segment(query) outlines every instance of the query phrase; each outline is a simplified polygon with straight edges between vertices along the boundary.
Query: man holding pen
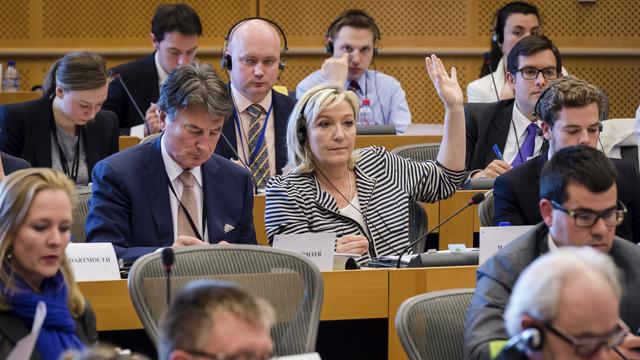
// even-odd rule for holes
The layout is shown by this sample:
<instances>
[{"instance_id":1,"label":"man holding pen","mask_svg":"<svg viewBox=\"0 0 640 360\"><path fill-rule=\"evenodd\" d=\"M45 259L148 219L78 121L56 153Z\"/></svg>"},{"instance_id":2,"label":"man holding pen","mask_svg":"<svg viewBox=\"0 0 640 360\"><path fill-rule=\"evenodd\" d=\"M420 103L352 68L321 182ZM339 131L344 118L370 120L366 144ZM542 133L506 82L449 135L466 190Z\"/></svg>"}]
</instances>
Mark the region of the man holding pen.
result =
<instances>
[{"instance_id":1,"label":"man holding pen","mask_svg":"<svg viewBox=\"0 0 640 360\"><path fill-rule=\"evenodd\" d=\"M530 158L547 151L548 145L542 135L534 109L539 96L549 85L551 81L561 76L561 63L559 51L547 37L532 35L522 39L510 51L507 62L507 79L515 94L515 99L505 100L493 103L470 103L465 106L467 141L466 166L471 172L471 178L482 177L494 178L525 162Z\"/></svg>"}]
</instances>

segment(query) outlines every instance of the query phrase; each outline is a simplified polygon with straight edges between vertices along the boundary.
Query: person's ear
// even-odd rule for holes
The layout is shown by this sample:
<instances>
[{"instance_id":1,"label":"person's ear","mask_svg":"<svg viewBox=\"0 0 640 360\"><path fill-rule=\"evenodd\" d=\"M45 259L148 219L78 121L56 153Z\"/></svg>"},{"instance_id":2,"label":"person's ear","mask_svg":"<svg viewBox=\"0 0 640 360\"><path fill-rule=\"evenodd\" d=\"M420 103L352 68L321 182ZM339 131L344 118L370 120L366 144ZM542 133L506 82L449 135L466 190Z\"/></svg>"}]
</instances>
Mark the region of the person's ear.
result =
<instances>
[{"instance_id":1,"label":"person's ear","mask_svg":"<svg viewBox=\"0 0 640 360\"><path fill-rule=\"evenodd\" d=\"M64 89L62 87L58 86L56 86L55 91L55 95L61 99L63 98L64 93Z\"/></svg>"},{"instance_id":2,"label":"person's ear","mask_svg":"<svg viewBox=\"0 0 640 360\"><path fill-rule=\"evenodd\" d=\"M159 46L159 41L158 41L153 33L150 33L150 39L155 50L157 51Z\"/></svg>"},{"instance_id":3,"label":"person's ear","mask_svg":"<svg viewBox=\"0 0 640 360\"><path fill-rule=\"evenodd\" d=\"M547 226L547 227L551 227L553 224L553 207L551 201L545 198L541 199L539 203L539 207L540 213L544 222Z\"/></svg>"},{"instance_id":4,"label":"person's ear","mask_svg":"<svg viewBox=\"0 0 640 360\"><path fill-rule=\"evenodd\" d=\"M506 75L507 82L513 93L514 92L515 94L515 82L516 78L515 77L511 72L507 72Z\"/></svg>"},{"instance_id":5,"label":"person's ear","mask_svg":"<svg viewBox=\"0 0 640 360\"><path fill-rule=\"evenodd\" d=\"M166 114L164 111L158 110L160 126L161 131L164 131L166 127Z\"/></svg>"},{"instance_id":6,"label":"person's ear","mask_svg":"<svg viewBox=\"0 0 640 360\"><path fill-rule=\"evenodd\" d=\"M182 350L178 349L176 349L169 354L168 360L190 360L192 357L186 352Z\"/></svg>"},{"instance_id":7,"label":"person's ear","mask_svg":"<svg viewBox=\"0 0 640 360\"><path fill-rule=\"evenodd\" d=\"M544 139L548 140L549 142L551 139L551 133L552 129L551 128L546 122L542 121L540 124L540 125Z\"/></svg>"}]
</instances>

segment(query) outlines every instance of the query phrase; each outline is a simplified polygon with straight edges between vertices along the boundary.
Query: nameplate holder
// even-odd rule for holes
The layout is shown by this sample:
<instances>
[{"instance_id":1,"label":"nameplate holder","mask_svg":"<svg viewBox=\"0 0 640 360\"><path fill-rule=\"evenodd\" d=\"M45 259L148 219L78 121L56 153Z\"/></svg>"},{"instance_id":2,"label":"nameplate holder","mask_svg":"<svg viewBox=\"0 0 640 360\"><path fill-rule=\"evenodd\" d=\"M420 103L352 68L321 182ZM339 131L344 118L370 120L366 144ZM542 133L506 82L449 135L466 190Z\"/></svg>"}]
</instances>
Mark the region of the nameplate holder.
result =
<instances>
[{"instance_id":1,"label":"nameplate holder","mask_svg":"<svg viewBox=\"0 0 640 360\"><path fill-rule=\"evenodd\" d=\"M273 248L288 250L302 254L308 258L322 271L331 271L333 268L333 261L335 249L336 233L305 233L307 234L274 235Z\"/></svg>"},{"instance_id":2,"label":"nameplate holder","mask_svg":"<svg viewBox=\"0 0 640 360\"><path fill-rule=\"evenodd\" d=\"M534 227L533 225L525 225L523 226L501 226L481 227L479 237L479 265L481 265L492 256L502 249L507 244L514 239L518 237Z\"/></svg>"},{"instance_id":3,"label":"nameplate holder","mask_svg":"<svg viewBox=\"0 0 640 360\"><path fill-rule=\"evenodd\" d=\"M69 262L73 270L76 281L81 282L89 281L120 280L120 274L117 260L112 243L68 243L66 250L66 254Z\"/></svg>"}]
</instances>

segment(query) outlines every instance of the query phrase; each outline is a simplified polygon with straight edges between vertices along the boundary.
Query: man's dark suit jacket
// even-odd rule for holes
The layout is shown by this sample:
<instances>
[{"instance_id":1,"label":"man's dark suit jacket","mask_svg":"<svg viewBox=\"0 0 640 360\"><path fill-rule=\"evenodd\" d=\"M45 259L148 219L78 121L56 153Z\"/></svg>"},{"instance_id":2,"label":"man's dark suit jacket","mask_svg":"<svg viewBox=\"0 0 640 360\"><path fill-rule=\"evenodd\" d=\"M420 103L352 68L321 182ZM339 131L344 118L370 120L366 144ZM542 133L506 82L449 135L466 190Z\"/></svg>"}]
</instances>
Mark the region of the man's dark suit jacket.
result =
<instances>
[{"instance_id":1,"label":"man's dark suit jacket","mask_svg":"<svg viewBox=\"0 0 640 360\"><path fill-rule=\"evenodd\" d=\"M52 167L51 146L51 127L50 122L53 118L53 111L51 101L45 96L41 98L27 102L0 106L0 150L10 155L19 157L27 161L34 167ZM89 175L98 161L118 151L118 131L117 118L112 112L102 110L96 114L95 118L84 126L84 132L83 143Z\"/></svg>"},{"instance_id":2,"label":"man's dark suit jacket","mask_svg":"<svg viewBox=\"0 0 640 360\"><path fill-rule=\"evenodd\" d=\"M464 347L465 359L489 359L489 342L496 340L505 340L509 338L505 328L503 315L510 296L517 279L524 269L541 255L549 251L548 242L548 228L542 223L514 240L478 268L475 293L466 315L464 337ZM637 308L640 300L640 247L616 236L609 254L614 262L621 271L623 293L620 305L620 318L632 329L637 329L640 324L640 313Z\"/></svg>"},{"instance_id":3,"label":"man's dark suit jacket","mask_svg":"<svg viewBox=\"0 0 640 360\"><path fill-rule=\"evenodd\" d=\"M93 192L86 224L87 242L112 242L118 258L135 259L160 247L172 246L174 239L174 233L170 202L169 181L161 154L161 136L154 141L138 145L116 154L98 163L93 172ZM206 227L210 243L217 243L222 240L232 243L257 244L253 223L253 190L251 177L246 170L215 154L201 166L203 185L203 195L206 212Z\"/></svg>"},{"instance_id":4,"label":"man's dark suit jacket","mask_svg":"<svg viewBox=\"0 0 640 360\"><path fill-rule=\"evenodd\" d=\"M274 137L276 153L275 155L276 161L276 171L277 175L282 174L282 169L286 166L287 160L286 133L287 125L289 116L292 111L296 100L292 97L284 95L272 89L273 108L274 128ZM236 131L237 129L233 112L225 121L222 133L233 148L233 150L229 145L222 137L219 141L215 153L227 159L237 158L238 148Z\"/></svg>"},{"instance_id":5,"label":"man's dark suit jacket","mask_svg":"<svg viewBox=\"0 0 640 360\"><path fill-rule=\"evenodd\" d=\"M157 102L159 97L159 80L157 70L155 63L154 52L150 56L117 66L111 69L112 76L118 74L120 78L114 78L109 85L108 97L102 108L115 112L119 120L119 127L128 129L133 126L140 125L143 121L133 104L127 95L120 81L121 79L129 90L132 96L142 113L143 117L151 102Z\"/></svg>"},{"instance_id":6,"label":"man's dark suit jacket","mask_svg":"<svg viewBox=\"0 0 640 360\"><path fill-rule=\"evenodd\" d=\"M31 165L26 161L22 159L5 153L0 151L0 158L2 162L3 170L5 175L8 175L15 171L31 167Z\"/></svg>"},{"instance_id":7,"label":"man's dark suit jacket","mask_svg":"<svg viewBox=\"0 0 640 360\"><path fill-rule=\"evenodd\" d=\"M540 176L543 166L547 160L547 155L541 155L516 168L511 170L497 178L494 184L494 223L507 221L514 225L533 225L542 221L539 208L540 195L539 197ZM618 198L627 208L628 212L623 223L616 228L616 235L636 243L640 242L640 180L631 162L618 159L610 159L616 168L618 175L617 182Z\"/></svg>"},{"instance_id":8,"label":"man's dark suit jacket","mask_svg":"<svg viewBox=\"0 0 640 360\"><path fill-rule=\"evenodd\" d=\"M513 113L514 99L510 99L492 103L465 103L466 142L466 170L472 170L483 169L497 157L492 148L494 144L498 146L501 152L504 153L506 143ZM548 147L548 143L545 139L539 154L546 154Z\"/></svg>"}]
</instances>

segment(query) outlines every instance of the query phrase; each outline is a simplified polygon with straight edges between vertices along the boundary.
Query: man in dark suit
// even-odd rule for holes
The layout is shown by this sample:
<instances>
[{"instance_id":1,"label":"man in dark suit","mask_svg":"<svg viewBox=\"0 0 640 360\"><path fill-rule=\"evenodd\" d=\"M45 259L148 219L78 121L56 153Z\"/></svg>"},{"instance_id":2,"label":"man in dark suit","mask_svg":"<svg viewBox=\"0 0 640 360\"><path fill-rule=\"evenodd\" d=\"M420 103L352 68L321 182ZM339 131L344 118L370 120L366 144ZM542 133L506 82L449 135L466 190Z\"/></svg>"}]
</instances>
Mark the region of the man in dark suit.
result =
<instances>
[{"instance_id":1,"label":"man in dark suit","mask_svg":"<svg viewBox=\"0 0 640 360\"><path fill-rule=\"evenodd\" d=\"M256 187L263 188L269 178L281 173L287 162L287 152L285 135L289 116L295 103L293 97L283 95L272 89L284 67L281 57L285 52L281 48L280 34L271 22L260 19L251 19L240 23L230 30L223 51L222 67L229 72L231 93L234 104L233 112L225 124L223 131L224 140L219 142L216 153L228 159L236 159L238 163L250 169L255 180Z\"/></svg>"},{"instance_id":2,"label":"man in dark suit","mask_svg":"<svg viewBox=\"0 0 640 360\"><path fill-rule=\"evenodd\" d=\"M467 311L465 323L465 359L489 359L493 342L507 339L503 314L512 289L521 272L538 257L558 247L575 246L590 246L603 253L609 254L623 275L623 292L620 304L620 318L632 329L637 329L640 324L640 314L637 310L640 295L640 248L630 242L615 236L615 227L622 222L625 212L617 200L616 170L604 154L589 146L579 145L559 150L543 168L540 183L540 199L539 208L543 222L510 243L478 268L475 294ZM620 348L633 358L640 356L640 352L634 352L629 349L640 346L640 338L629 334ZM544 335L548 337L556 335L546 331Z\"/></svg>"},{"instance_id":3,"label":"man in dark suit","mask_svg":"<svg viewBox=\"0 0 640 360\"><path fill-rule=\"evenodd\" d=\"M515 99L505 100L494 103L468 103L465 107L465 113L467 140L466 149L466 169L472 171L471 177L485 177L494 178L523 163L536 154L546 153L547 143L542 139L534 112L534 106L542 91L547 88L550 82L560 76L562 67L559 51L547 37L532 35L519 40L509 53L507 65L507 80L515 95ZM495 145L501 154L494 150Z\"/></svg>"},{"instance_id":4,"label":"man in dark suit","mask_svg":"<svg viewBox=\"0 0 640 360\"><path fill-rule=\"evenodd\" d=\"M602 121L606 118L605 110L608 106L606 97L600 89L581 80L573 78L565 78L553 82L550 88L543 95L538 104L537 112L542 122L543 137L549 141L549 150L548 154L538 156L525 164L498 177L494 185L494 196L495 206L494 223L509 222L513 225L532 225L543 220L537 208L540 199L538 190L540 174L543 166L554 153L567 146L582 144L597 148ZM629 210L624 222L616 228L616 235L636 243L640 242L640 181L632 163L626 160L610 159L616 168L618 175L617 179L618 199Z\"/></svg>"},{"instance_id":5,"label":"man in dark suit","mask_svg":"<svg viewBox=\"0 0 640 360\"><path fill-rule=\"evenodd\" d=\"M109 86L108 98L103 107L116 113L119 119L119 126L122 132L129 133L129 128L145 123L145 134L158 133L163 126L158 116L156 102L159 96L159 88L166 78L177 66L191 62L195 57L199 38L202 34L202 26L198 15L193 8L185 4L161 4L157 8L152 20L151 39L155 50L153 54L137 60L114 67L111 71L113 79ZM127 88L136 104L133 103L127 93Z\"/></svg>"},{"instance_id":6,"label":"man in dark suit","mask_svg":"<svg viewBox=\"0 0 640 360\"><path fill-rule=\"evenodd\" d=\"M227 87L217 76L210 65L193 63L177 67L163 84L158 105L161 119L167 125L164 134L153 142L145 143L114 155L98 163L93 172L93 192L87 222L87 242L112 242L119 258L131 260L160 247L175 247L220 242L256 244L252 215L253 203L252 179L246 170L213 153L225 119L231 108Z\"/></svg>"}]
</instances>

